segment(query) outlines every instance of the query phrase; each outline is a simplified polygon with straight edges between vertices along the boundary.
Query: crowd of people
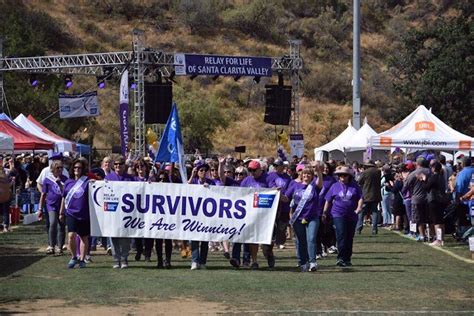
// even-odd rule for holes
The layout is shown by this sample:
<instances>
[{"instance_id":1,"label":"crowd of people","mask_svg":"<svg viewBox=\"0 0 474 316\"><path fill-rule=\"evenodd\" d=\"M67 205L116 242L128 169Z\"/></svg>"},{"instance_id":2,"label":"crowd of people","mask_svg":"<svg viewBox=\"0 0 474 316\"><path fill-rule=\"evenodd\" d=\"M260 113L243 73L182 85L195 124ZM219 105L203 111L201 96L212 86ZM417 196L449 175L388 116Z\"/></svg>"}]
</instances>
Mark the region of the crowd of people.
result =
<instances>
[{"instance_id":1,"label":"crowd of people","mask_svg":"<svg viewBox=\"0 0 474 316\"><path fill-rule=\"evenodd\" d=\"M364 227L371 227L371 233L377 236L379 227L387 227L413 236L419 242L429 242L434 246L443 246L447 214L455 212L458 229L465 231L471 226L467 201L474 197L474 169L471 158L465 156L456 166L441 156L425 155L402 163L397 156L389 163L368 160L361 164L330 160L325 162L310 161L306 156L285 161L271 157L240 160L229 156L203 159L198 157L186 163L189 179L181 179L179 169L173 163L154 163L149 158L127 159L121 156L107 157L90 168L85 158L72 159L59 153L48 158L36 156L0 157L0 179L6 179L14 192L37 189L40 193L38 212L45 220L48 239L47 255L62 255L68 248L72 256L66 266L84 268L92 259L90 253L102 245L113 258L113 269L124 269L128 268L131 246L136 249L135 260L151 261L153 247L157 255L156 268L172 268L171 257L174 248L178 248L183 258L191 257L191 270L205 269L209 251L221 251L232 267L259 269L258 252L260 247L270 269L276 265L274 247L284 248L287 238L294 235L297 263L303 272L318 270L317 261L331 254L337 254L336 265L342 267L352 266L352 253L354 236L361 233ZM88 181L103 180L112 181L138 181L180 183L208 186L233 186L257 188L278 188L281 194L273 230L273 242L269 245L245 244L224 242L220 243L201 241L174 241L169 239L125 238L90 236L88 193ZM9 232L9 208L12 198L2 202L3 232Z\"/></svg>"}]
</instances>

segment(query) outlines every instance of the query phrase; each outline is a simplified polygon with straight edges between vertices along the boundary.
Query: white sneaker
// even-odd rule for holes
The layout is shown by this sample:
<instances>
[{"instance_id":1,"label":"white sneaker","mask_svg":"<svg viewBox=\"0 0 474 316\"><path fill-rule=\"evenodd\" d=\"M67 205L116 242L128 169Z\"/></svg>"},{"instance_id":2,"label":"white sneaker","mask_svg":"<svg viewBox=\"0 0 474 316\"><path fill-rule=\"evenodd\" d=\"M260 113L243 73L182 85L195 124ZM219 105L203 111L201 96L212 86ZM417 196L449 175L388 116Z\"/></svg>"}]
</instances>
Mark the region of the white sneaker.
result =
<instances>
[{"instance_id":1,"label":"white sneaker","mask_svg":"<svg viewBox=\"0 0 474 316\"><path fill-rule=\"evenodd\" d=\"M279 249L284 249L287 247L284 245L279 245Z\"/></svg>"},{"instance_id":2,"label":"white sneaker","mask_svg":"<svg viewBox=\"0 0 474 316\"><path fill-rule=\"evenodd\" d=\"M120 263L117 263L113 265L113 269L119 269L121 267Z\"/></svg>"},{"instance_id":3,"label":"white sneaker","mask_svg":"<svg viewBox=\"0 0 474 316\"><path fill-rule=\"evenodd\" d=\"M128 263L122 263L121 268L122 269L127 269L128 267Z\"/></svg>"},{"instance_id":4,"label":"white sneaker","mask_svg":"<svg viewBox=\"0 0 474 316\"><path fill-rule=\"evenodd\" d=\"M317 271L318 267L317 263L315 262L311 262L313 263L310 263L309 267L309 271L313 272Z\"/></svg>"},{"instance_id":5,"label":"white sneaker","mask_svg":"<svg viewBox=\"0 0 474 316\"><path fill-rule=\"evenodd\" d=\"M324 250L321 255L323 258L327 257L328 255Z\"/></svg>"},{"instance_id":6,"label":"white sneaker","mask_svg":"<svg viewBox=\"0 0 474 316\"><path fill-rule=\"evenodd\" d=\"M196 262L192 262L191 266L191 270L195 270L199 269L199 264Z\"/></svg>"},{"instance_id":7,"label":"white sneaker","mask_svg":"<svg viewBox=\"0 0 474 316\"><path fill-rule=\"evenodd\" d=\"M90 255L86 255L84 260L86 263L90 263L93 262L91 256Z\"/></svg>"},{"instance_id":8,"label":"white sneaker","mask_svg":"<svg viewBox=\"0 0 474 316\"><path fill-rule=\"evenodd\" d=\"M331 254L337 253L337 248L334 246L332 246L328 248L328 253Z\"/></svg>"}]
</instances>

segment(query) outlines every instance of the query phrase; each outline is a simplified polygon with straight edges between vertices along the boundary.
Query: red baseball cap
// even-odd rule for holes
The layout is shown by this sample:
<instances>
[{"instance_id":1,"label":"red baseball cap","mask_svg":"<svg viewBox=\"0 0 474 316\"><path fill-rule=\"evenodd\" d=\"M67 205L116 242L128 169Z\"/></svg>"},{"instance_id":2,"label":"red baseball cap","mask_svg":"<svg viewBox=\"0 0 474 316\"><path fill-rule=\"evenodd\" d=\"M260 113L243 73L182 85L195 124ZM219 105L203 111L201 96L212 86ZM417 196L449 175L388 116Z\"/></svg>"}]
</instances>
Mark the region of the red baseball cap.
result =
<instances>
[{"instance_id":1,"label":"red baseball cap","mask_svg":"<svg viewBox=\"0 0 474 316\"><path fill-rule=\"evenodd\" d=\"M261 164L257 160L253 160L249 162L248 169L259 169L261 168Z\"/></svg>"}]
</instances>

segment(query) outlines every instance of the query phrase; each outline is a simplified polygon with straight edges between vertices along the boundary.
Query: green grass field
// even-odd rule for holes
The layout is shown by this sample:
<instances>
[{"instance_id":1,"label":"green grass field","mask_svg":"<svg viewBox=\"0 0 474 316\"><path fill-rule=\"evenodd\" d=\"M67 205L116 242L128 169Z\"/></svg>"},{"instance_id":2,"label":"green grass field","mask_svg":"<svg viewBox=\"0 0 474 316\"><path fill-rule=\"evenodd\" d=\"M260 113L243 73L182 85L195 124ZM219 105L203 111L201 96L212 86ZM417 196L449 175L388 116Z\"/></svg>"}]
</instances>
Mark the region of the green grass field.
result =
<instances>
[{"instance_id":1,"label":"green grass field","mask_svg":"<svg viewBox=\"0 0 474 316\"><path fill-rule=\"evenodd\" d=\"M155 263L133 262L132 255L129 270L112 270L112 258L101 251L93 254L94 261L85 269L66 270L68 256L54 257L44 255L46 236L40 225L20 226L11 233L0 235L0 314L2 314L2 304L17 301L29 301L37 299L62 299L73 304L89 303L104 305L129 304L151 299L161 301L179 298L190 298L201 301L217 302L229 307L228 311L290 313L294 312L339 311L417 311L474 312L474 264L464 262L430 247L413 241L386 230L381 230L378 236L370 236L367 229L360 235L356 236L353 259L354 267L343 269L335 266L334 255L319 261L320 270L315 273L301 273L296 267L296 260L292 243L286 250L276 250L277 264L273 272L268 270L264 258L260 255L261 271L234 270L221 254L210 252L207 270L189 271L190 261L173 254L173 270L156 270ZM456 251L464 257L470 257L467 246L463 245Z\"/></svg>"}]
</instances>

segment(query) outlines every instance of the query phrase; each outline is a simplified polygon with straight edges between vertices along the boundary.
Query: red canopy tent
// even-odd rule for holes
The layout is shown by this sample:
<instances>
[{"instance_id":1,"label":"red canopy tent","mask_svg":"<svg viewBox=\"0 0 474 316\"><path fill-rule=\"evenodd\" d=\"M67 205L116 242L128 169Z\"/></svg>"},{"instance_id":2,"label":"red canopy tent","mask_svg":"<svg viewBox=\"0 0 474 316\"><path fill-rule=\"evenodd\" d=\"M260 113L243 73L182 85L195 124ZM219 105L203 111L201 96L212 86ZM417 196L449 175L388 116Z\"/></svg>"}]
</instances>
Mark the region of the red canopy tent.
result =
<instances>
[{"instance_id":1,"label":"red canopy tent","mask_svg":"<svg viewBox=\"0 0 474 316\"><path fill-rule=\"evenodd\" d=\"M18 127L6 120L0 120L0 132L4 133L13 137L14 143L14 150L46 150L54 148L54 143L43 140L37 137Z\"/></svg>"}]
</instances>

